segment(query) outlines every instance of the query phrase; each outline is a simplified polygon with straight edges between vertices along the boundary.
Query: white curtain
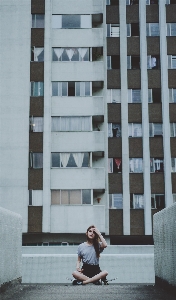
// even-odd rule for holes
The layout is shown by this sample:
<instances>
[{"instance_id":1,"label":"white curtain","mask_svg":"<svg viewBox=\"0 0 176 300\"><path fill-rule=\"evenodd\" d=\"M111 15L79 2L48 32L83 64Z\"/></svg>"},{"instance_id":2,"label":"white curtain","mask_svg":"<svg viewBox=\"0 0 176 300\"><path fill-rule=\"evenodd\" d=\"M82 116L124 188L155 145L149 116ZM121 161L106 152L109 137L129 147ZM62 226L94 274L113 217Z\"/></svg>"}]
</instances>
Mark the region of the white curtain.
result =
<instances>
[{"instance_id":1,"label":"white curtain","mask_svg":"<svg viewBox=\"0 0 176 300\"><path fill-rule=\"evenodd\" d=\"M90 121L90 117L61 117L61 125L60 130L63 131L89 131L91 130Z\"/></svg>"},{"instance_id":2,"label":"white curtain","mask_svg":"<svg viewBox=\"0 0 176 300\"><path fill-rule=\"evenodd\" d=\"M76 164L78 168L81 168L82 166L83 161L84 157L84 153L73 153L73 156Z\"/></svg>"},{"instance_id":3,"label":"white curtain","mask_svg":"<svg viewBox=\"0 0 176 300\"><path fill-rule=\"evenodd\" d=\"M33 120L33 131L36 132L43 132L43 117L34 117Z\"/></svg>"},{"instance_id":4,"label":"white curtain","mask_svg":"<svg viewBox=\"0 0 176 300\"><path fill-rule=\"evenodd\" d=\"M91 125L90 120L91 122L91 117L81 117L81 131L90 131L91 129Z\"/></svg>"},{"instance_id":5,"label":"white curtain","mask_svg":"<svg viewBox=\"0 0 176 300\"><path fill-rule=\"evenodd\" d=\"M132 136L137 137L141 137L142 135L142 124L133 124L133 128L132 126L133 129Z\"/></svg>"},{"instance_id":6,"label":"white curtain","mask_svg":"<svg viewBox=\"0 0 176 300\"><path fill-rule=\"evenodd\" d=\"M80 55L82 60L84 60L84 56L85 56L88 50L88 48L78 48L78 51Z\"/></svg>"},{"instance_id":7,"label":"white curtain","mask_svg":"<svg viewBox=\"0 0 176 300\"><path fill-rule=\"evenodd\" d=\"M55 131L60 131L61 130L60 127L61 129L60 122L60 117L52 117L52 129L53 133Z\"/></svg>"},{"instance_id":8,"label":"white curtain","mask_svg":"<svg viewBox=\"0 0 176 300\"><path fill-rule=\"evenodd\" d=\"M66 49L66 52L68 56L70 61L71 61L72 58L74 54L74 50L72 49Z\"/></svg>"},{"instance_id":9,"label":"white curtain","mask_svg":"<svg viewBox=\"0 0 176 300\"><path fill-rule=\"evenodd\" d=\"M70 154L71 153L61 153L60 158L61 156L61 162L64 168L66 168L67 165L69 160Z\"/></svg>"},{"instance_id":10,"label":"white curtain","mask_svg":"<svg viewBox=\"0 0 176 300\"><path fill-rule=\"evenodd\" d=\"M34 46L34 61L38 61L38 57L42 52L44 49L45 48L35 48Z\"/></svg>"},{"instance_id":11,"label":"white curtain","mask_svg":"<svg viewBox=\"0 0 176 300\"><path fill-rule=\"evenodd\" d=\"M80 96L85 96L85 82L80 82Z\"/></svg>"},{"instance_id":12,"label":"white curtain","mask_svg":"<svg viewBox=\"0 0 176 300\"><path fill-rule=\"evenodd\" d=\"M33 153L33 168L43 168L43 153Z\"/></svg>"},{"instance_id":13,"label":"white curtain","mask_svg":"<svg viewBox=\"0 0 176 300\"><path fill-rule=\"evenodd\" d=\"M64 51L64 49L62 48L54 48L54 51L57 56L58 60L60 59Z\"/></svg>"},{"instance_id":14,"label":"white curtain","mask_svg":"<svg viewBox=\"0 0 176 300\"><path fill-rule=\"evenodd\" d=\"M112 158L108 158L108 173L113 173L113 159Z\"/></svg>"},{"instance_id":15,"label":"white curtain","mask_svg":"<svg viewBox=\"0 0 176 300\"><path fill-rule=\"evenodd\" d=\"M113 136L112 133L112 123L108 123L108 137L112 137Z\"/></svg>"},{"instance_id":16,"label":"white curtain","mask_svg":"<svg viewBox=\"0 0 176 300\"><path fill-rule=\"evenodd\" d=\"M130 159L130 172L134 172L134 163L133 159Z\"/></svg>"}]
</instances>

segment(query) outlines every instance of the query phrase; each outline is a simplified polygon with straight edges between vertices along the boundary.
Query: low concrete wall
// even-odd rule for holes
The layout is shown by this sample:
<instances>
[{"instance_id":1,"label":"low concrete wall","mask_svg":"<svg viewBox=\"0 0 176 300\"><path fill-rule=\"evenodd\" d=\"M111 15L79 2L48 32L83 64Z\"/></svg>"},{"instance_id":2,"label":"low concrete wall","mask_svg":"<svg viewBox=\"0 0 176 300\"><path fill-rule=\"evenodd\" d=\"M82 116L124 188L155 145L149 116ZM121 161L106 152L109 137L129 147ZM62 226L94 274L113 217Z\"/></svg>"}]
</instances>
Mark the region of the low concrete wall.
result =
<instances>
[{"instance_id":1,"label":"low concrete wall","mask_svg":"<svg viewBox=\"0 0 176 300\"><path fill-rule=\"evenodd\" d=\"M0 286L6 283L8 283L21 277L22 275L22 253L21 249L22 241L22 220L21 216L17 214L7 210L0 207Z\"/></svg>"},{"instance_id":2,"label":"low concrete wall","mask_svg":"<svg viewBox=\"0 0 176 300\"><path fill-rule=\"evenodd\" d=\"M67 277L72 277L71 274L76 269L77 251L77 246L53 246L44 247L23 247L23 269L22 273L23 283L68 283ZM135 283L154 284L155 280L154 271L154 261L153 246L108 246L101 255L100 260L100 266L102 270L107 270L109 279L116 277L119 277L112 283Z\"/></svg>"},{"instance_id":3,"label":"low concrete wall","mask_svg":"<svg viewBox=\"0 0 176 300\"><path fill-rule=\"evenodd\" d=\"M154 240L154 261L155 273L156 277L165 283L167 283L175 287L176 287L176 202L173 205L155 214L153 219L154 221L154 234L153 232Z\"/></svg>"}]
</instances>

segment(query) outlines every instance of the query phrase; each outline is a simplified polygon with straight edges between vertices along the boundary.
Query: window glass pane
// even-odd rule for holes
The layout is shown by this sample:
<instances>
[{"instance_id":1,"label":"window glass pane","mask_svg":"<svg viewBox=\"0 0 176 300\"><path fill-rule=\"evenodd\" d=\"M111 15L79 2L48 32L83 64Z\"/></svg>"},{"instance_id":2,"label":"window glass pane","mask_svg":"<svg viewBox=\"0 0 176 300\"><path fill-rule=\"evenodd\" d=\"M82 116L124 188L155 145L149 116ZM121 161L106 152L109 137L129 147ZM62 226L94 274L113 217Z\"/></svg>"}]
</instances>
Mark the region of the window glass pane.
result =
<instances>
[{"instance_id":1,"label":"window glass pane","mask_svg":"<svg viewBox=\"0 0 176 300\"><path fill-rule=\"evenodd\" d=\"M91 190L82 190L82 204L91 204Z\"/></svg>"},{"instance_id":2,"label":"window glass pane","mask_svg":"<svg viewBox=\"0 0 176 300\"><path fill-rule=\"evenodd\" d=\"M144 206L144 202L143 195L138 195L134 194L133 197L133 208L136 209L141 209L142 208L143 210Z\"/></svg>"},{"instance_id":3,"label":"window glass pane","mask_svg":"<svg viewBox=\"0 0 176 300\"><path fill-rule=\"evenodd\" d=\"M151 36L159 36L160 35L159 28L159 24L157 23L150 23Z\"/></svg>"},{"instance_id":4,"label":"window glass pane","mask_svg":"<svg viewBox=\"0 0 176 300\"><path fill-rule=\"evenodd\" d=\"M172 68L175 69L176 69L176 56L172 56Z\"/></svg>"},{"instance_id":5,"label":"window glass pane","mask_svg":"<svg viewBox=\"0 0 176 300\"><path fill-rule=\"evenodd\" d=\"M121 137L121 125L120 124L112 123L112 133L113 137Z\"/></svg>"},{"instance_id":6,"label":"window glass pane","mask_svg":"<svg viewBox=\"0 0 176 300\"><path fill-rule=\"evenodd\" d=\"M112 103L120 103L121 101L121 93L120 89L113 89L111 90L112 92Z\"/></svg>"},{"instance_id":7,"label":"window glass pane","mask_svg":"<svg viewBox=\"0 0 176 300\"><path fill-rule=\"evenodd\" d=\"M43 168L43 153L33 153L33 168Z\"/></svg>"},{"instance_id":8,"label":"window glass pane","mask_svg":"<svg viewBox=\"0 0 176 300\"><path fill-rule=\"evenodd\" d=\"M157 135L162 135L162 124L156 123L154 123L154 136Z\"/></svg>"},{"instance_id":9,"label":"window glass pane","mask_svg":"<svg viewBox=\"0 0 176 300\"><path fill-rule=\"evenodd\" d=\"M90 96L90 82L85 82L85 96Z\"/></svg>"},{"instance_id":10,"label":"window glass pane","mask_svg":"<svg viewBox=\"0 0 176 300\"><path fill-rule=\"evenodd\" d=\"M89 153L85 153L84 152L83 157L82 167L89 167L90 166L89 162L90 158L89 157Z\"/></svg>"},{"instance_id":11,"label":"window glass pane","mask_svg":"<svg viewBox=\"0 0 176 300\"><path fill-rule=\"evenodd\" d=\"M52 82L52 96L58 96L58 82Z\"/></svg>"},{"instance_id":12,"label":"window glass pane","mask_svg":"<svg viewBox=\"0 0 176 300\"><path fill-rule=\"evenodd\" d=\"M62 16L60 15L52 15L52 28L61 28L62 26Z\"/></svg>"},{"instance_id":13,"label":"window glass pane","mask_svg":"<svg viewBox=\"0 0 176 300\"><path fill-rule=\"evenodd\" d=\"M61 203L62 205L66 205L69 204L69 191L67 190L61 190Z\"/></svg>"},{"instance_id":14,"label":"window glass pane","mask_svg":"<svg viewBox=\"0 0 176 300\"><path fill-rule=\"evenodd\" d=\"M81 190L71 190L69 191L70 195L70 200L69 204L72 205L77 204L81 204Z\"/></svg>"},{"instance_id":15,"label":"window glass pane","mask_svg":"<svg viewBox=\"0 0 176 300\"><path fill-rule=\"evenodd\" d=\"M176 89L173 89L173 102L176 102Z\"/></svg>"},{"instance_id":16,"label":"window glass pane","mask_svg":"<svg viewBox=\"0 0 176 300\"><path fill-rule=\"evenodd\" d=\"M32 125L33 127L33 132L43 132L43 117L33 117L33 121L32 119L33 123Z\"/></svg>"},{"instance_id":17,"label":"window glass pane","mask_svg":"<svg viewBox=\"0 0 176 300\"><path fill-rule=\"evenodd\" d=\"M61 130L60 127L60 117L52 117L51 122L52 120L51 125L51 130L52 132L56 131L60 131Z\"/></svg>"},{"instance_id":18,"label":"window glass pane","mask_svg":"<svg viewBox=\"0 0 176 300\"><path fill-rule=\"evenodd\" d=\"M75 85L76 83L76 96L80 96L80 82L76 82Z\"/></svg>"},{"instance_id":19,"label":"window glass pane","mask_svg":"<svg viewBox=\"0 0 176 300\"><path fill-rule=\"evenodd\" d=\"M111 24L111 37L119 37L120 35L120 29L119 24Z\"/></svg>"},{"instance_id":20,"label":"window glass pane","mask_svg":"<svg viewBox=\"0 0 176 300\"><path fill-rule=\"evenodd\" d=\"M107 24L107 37L110 37L110 24Z\"/></svg>"},{"instance_id":21,"label":"window glass pane","mask_svg":"<svg viewBox=\"0 0 176 300\"><path fill-rule=\"evenodd\" d=\"M81 24L81 20L80 15L62 15L62 28L78 28L82 27L80 26Z\"/></svg>"},{"instance_id":22,"label":"window glass pane","mask_svg":"<svg viewBox=\"0 0 176 300\"><path fill-rule=\"evenodd\" d=\"M52 190L51 193L51 204L54 205L59 205L60 203L60 190Z\"/></svg>"},{"instance_id":23,"label":"window glass pane","mask_svg":"<svg viewBox=\"0 0 176 300\"><path fill-rule=\"evenodd\" d=\"M161 209L165 208L165 199L164 195L155 195L155 200L156 204L155 204L157 209Z\"/></svg>"},{"instance_id":24,"label":"window glass pane","mask_svg":"<svg viewBox=\"0 0 176 300\"><path fill-rule=\"evenodd\" d=\"M32 205L32 190L29 190L29 205Z\"/></svg>"},{"instance_id":25,"label":"window glass pane","mask_svg":"<svg viewBox=\"0 0 176 300\"><path fill-rule=\"evenodd\" d=\"M68 96L75 96L75 82L68 82Z\"/></svg>"},{"instance_id":26,"label":"window glass pane","mask_svg":"<svg viewBox=\"0 0 176 300\"><path fill-rule=\"evenodd\" d=\"M141 103L141 90L132 90L132 103Z\"/></svg>"},{"instance_id":27,"label":"window glass pane","mask_svg":"<svg viewBox=\"0 0 176 300\"><path fill-rule=\"evenodd\" d=\"M68 82L62 82L62 96L68 96Z\"/></svg>"},{"instance_id":28,"label":"window glass pane","mask_svg":"<svg viewBox=\"0 0 176 300\"><path fill-rule=\"evenodd\" d=\"M123 209L123 201L122 194L113 194L113 208L119 209Z\"/></svg>"},{"instance_id":29,"label":"window glass pane","mask_svg":"<svg viewBox=\"0 0 176 300\"><path fill-rule=\"evenodd\" d=\"M52 167L60 167L60 153L52 153L51 157L52 159L51 163Z\"/></svg>"},{"instance_id":30,"label":"window glass pane","mask_svg":"<svg viewBox=\"0 0 176 300\"><path fill-rule=\"evenodd\" d=\"M72 153L70 153L69 159L67 165L65 166L69 168L73 167L77 167L77 165L76 164Z\"/></svg>"},{"instance_id":31,"label":"window glass pane","mask_svg":"<svg viewBox=\"0 0 176 300\"><path fill-rule=\"evenodd\" d=\"M176 36L176 23L172 23L170 24L171 26L171 36Z\"/></svg>"},{"instance_id":32,"label":"window glass pane","mask_svg":"<svg viewBox=\"0 0 176 300\"><path fill-rule=\"evenodd\" d=\"M92 27L91 20L91 15L82 15L80 16L81 18L81 28L91 28Z\"/></svg>"}]
</instances>

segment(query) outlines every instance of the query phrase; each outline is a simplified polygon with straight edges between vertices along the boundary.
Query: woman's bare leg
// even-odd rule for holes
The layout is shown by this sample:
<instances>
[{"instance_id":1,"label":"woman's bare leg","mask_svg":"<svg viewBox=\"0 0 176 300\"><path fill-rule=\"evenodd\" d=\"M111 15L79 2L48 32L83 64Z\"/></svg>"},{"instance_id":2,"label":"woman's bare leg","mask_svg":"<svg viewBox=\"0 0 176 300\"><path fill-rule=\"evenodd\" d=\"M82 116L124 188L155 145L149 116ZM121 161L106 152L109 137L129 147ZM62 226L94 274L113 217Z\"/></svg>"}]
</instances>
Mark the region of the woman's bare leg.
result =
<instances>
[{"instance_id":1,"label":"woman's bare leg","mask_svg":"<svg viewBox=\"0 0 176 300\"><path fill-rule=\"evenodd\" d=\"M92 283L104 278L108 275L108 272L106 271L101 271L100 273L96 275L91 278L86 279L88 280L83 280L83 284L85 284Z\"/></svg>"},{"instance_id":2,"label":"woman's bare leg","mask_svg":"<svg viewBox=\"0 0 176 300\"><path fill-rule=\"evenodd\" d=\"M85 281L89 279L90 278L86 276L82 273L77 271L74 271L72 274L74 278L81 281Z\"/></svg>"}]
</instances>

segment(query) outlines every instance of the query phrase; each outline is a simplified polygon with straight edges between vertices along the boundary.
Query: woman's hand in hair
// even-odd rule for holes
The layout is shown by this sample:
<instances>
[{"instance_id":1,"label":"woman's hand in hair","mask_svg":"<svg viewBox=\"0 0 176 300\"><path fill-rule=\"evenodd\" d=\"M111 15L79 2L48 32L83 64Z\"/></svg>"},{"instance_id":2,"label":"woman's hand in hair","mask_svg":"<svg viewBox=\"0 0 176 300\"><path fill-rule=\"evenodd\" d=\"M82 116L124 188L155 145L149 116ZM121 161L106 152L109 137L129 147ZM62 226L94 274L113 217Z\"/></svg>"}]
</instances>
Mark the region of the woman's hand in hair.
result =
<instances>
[{"instance_id":1,"label":"woman's hand in hair","mask_svg":"<svg viewBox=\"0 0 176 300\"><path fill-rule=\"evenodd\" d=\"M97 230L99 229L95 227L94 229L93 227L93 231L100 237L101 234L99 230Z\"/></svg>"}]
</instances>

